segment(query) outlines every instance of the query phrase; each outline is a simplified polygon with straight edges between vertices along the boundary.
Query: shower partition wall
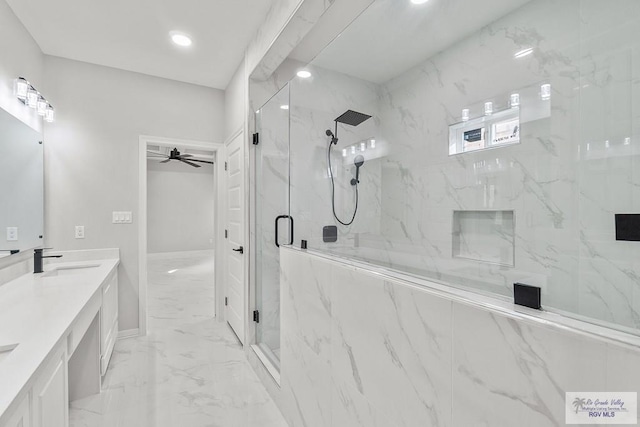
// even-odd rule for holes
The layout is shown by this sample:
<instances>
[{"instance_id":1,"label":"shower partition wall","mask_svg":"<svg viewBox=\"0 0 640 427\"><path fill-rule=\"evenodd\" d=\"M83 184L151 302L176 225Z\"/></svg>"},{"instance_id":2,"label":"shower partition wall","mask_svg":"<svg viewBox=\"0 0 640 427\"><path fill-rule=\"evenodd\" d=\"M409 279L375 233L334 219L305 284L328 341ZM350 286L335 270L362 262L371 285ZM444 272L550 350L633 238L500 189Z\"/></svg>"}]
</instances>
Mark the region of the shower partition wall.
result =
<instances>
[{"instance_id":1,"label":"shower partition wall","mask_svg":"<svg viewBox=\"0 0 640 427\"><path fill-rule=\"evenodd\" d=\"M293 236L293 219L289 214L289 90L288 85L282 89L261 108L256 112L256 128L259 140L255 148L255 248L256 312L254 319L256 323L256 343L275 368L279 369L280 333L280 276L279 245L291 243Z\"/></svg>"},{"instance_id":2,"label":"shower partition wall","mask_svg":"<svg viewBox=\"0 0 640 427\"><path fill-rule=\"evenodd\" d=\"M633 0L606 2L601 0L433 1L417 5L407 1L377 0L307 67L313 78L294 78L290 83L290 175L291 215L296 218L296 240L307 239L309 249L358 260L510 300L514 281L542 287L542 307L638 334L640 324L640 242L616 240L616 214L640 213L640 2ZM359 168L358 211L353 224L344 227L332 215L332 186L326 154L335 118L348 109L374 116L356 128L338 123L338 142L330 151L335 187L335 208L338 218L349 219L355 208L356 194L350 182L356 175L355 156L363 156L364 164ZM284 178L278 196L284 201ZM271 222L281 210L269 212ZM362 50L363 37L370 43Z\"/></svg>"}]
</instances>

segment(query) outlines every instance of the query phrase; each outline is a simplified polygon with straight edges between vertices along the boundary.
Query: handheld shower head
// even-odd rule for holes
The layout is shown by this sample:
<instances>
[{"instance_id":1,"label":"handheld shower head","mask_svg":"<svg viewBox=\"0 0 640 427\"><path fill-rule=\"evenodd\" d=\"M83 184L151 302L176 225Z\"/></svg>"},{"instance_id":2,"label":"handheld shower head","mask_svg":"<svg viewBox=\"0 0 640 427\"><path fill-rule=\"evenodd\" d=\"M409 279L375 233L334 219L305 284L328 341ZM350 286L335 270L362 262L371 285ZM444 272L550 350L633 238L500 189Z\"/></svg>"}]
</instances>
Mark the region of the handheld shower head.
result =
<instances>
[{"instance_id":1,"label":"handheld shower head","mask_svg":"<svg viewBox=\"0 0 640 427\"><path fill-rule=\"evenodd\" d=\"M326 133L327 136L332 138L331 140L331 144L337 145L338 139L330 129L327 129L325 133Z\"/></svg>"},{"instance_id":2,"label":"handheld shower head","mask_svg":"<svg viewBox=\"0 0 640 427\"><path fill-rule=\"evenodd\" d=\"M356 168L356 176L350 182L353 187L359 183L359 171L360 167L362 167L365 161L363 156L361 155L357 155L354 159L354 164Z\"/></svg>"}]
</instances>

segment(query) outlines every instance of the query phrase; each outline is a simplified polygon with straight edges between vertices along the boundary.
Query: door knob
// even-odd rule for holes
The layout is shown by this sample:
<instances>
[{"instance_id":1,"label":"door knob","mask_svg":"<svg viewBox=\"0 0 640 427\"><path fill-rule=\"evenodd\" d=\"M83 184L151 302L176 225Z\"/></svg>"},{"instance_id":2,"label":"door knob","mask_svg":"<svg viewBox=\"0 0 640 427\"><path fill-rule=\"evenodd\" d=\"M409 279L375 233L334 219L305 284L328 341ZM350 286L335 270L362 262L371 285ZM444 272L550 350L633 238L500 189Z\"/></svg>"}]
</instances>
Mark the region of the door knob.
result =
<instances>
[{"instance_id":1,"label":"door knob","mask_svg":"<svg viewBox=\"0 0 640 427\"><path fill-rule=\"evenodd\" d=\"M239 254L243 254L244 250L243 251L243 246L241 246L237 249L233 249L231 250L241 253Z\"/></svg>"}]
</instances>

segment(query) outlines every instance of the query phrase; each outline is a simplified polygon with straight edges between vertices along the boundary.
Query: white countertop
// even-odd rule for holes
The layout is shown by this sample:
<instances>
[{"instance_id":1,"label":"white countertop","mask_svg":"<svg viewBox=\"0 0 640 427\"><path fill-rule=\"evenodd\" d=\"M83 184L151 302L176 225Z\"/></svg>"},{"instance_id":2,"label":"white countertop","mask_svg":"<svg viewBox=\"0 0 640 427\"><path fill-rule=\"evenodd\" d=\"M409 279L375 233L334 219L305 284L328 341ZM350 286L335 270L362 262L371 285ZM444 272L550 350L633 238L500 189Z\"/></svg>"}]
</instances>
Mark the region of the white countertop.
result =
<instances>
[{"instance_id":1,"label":"white countertop","mask_svg":"<svg viewBox=\"0 0 640 427\"><path fill-rule=\"evenodd\" d=\"M45 266L45 272L60 267L87 265L99 265L94 268L83 269L72 275L46 277L44 274L26 274L0 286L0 351L5 345L19 344L14 350L0 359L0 423L4 419L11 404L27 392L37 372L50 354L65 337L76 319L88 303L100 290L101 285L118 266L119 258L108 259L50 263Z\"/></svg>"}]
</instances>

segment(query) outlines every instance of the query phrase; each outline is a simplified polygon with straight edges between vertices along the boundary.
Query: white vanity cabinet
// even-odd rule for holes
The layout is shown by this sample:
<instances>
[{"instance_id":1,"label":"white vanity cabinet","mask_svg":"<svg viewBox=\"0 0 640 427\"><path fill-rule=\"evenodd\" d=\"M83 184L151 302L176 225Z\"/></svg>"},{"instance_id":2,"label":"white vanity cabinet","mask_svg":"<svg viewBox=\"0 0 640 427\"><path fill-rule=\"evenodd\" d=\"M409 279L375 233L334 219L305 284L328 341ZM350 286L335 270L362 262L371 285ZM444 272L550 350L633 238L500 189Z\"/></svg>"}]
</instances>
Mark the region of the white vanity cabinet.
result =
<instances>
[{"instance_id":1,"label":"white vanity cabinet","mask_svg":"<svg viewBox=\"0 0 640 427\"><path fill-rule=\"evenodd\" d=\"M106 250L111 256L99 262L79 261L51 265L45 274L38 276L32 274L24 275L0 287L0 324L13 324L13 330L0 329L0 342L16 342L10 353L0 360L0 427L69 427L69 401L100 393L102 376L106 373L118 334L118 250ZM23 305L20 311L10 310L17 300ZM12 380L3 383L3 378Z\"/></svg>"},{"instance_id":2,"label":"white vanity cabinet","mask_svg":"<svg viewBox=\"0 0 640 427\"><path fill-rule=\"evenodd\" d=\"M10 418L6 424L6 427L32 427L31 418L31 406L30 395L27 395L22 401L19 405L13 416Z\"/></svg>"},{"instance_id":3,"label":"white vanity cabinet","mask_svg":"<svg viewBox=\"0 0 640 427\"><path fill-rule=\"evenodd\" d=\"M63 348L55 352L55 356L49 361L44 370L39 376L34 385L32 390L33 408L33 427L64 427L68 426L68 412L67 361L66 353Z\"/></svg>"},{"instance_id":4,"label":"white vanity cabinet","mask_svg":"<svg viewBox=\"0 0 640 427\"><path fill-rule=\"evenodd\" d=\"M102 288L102 306L100 312L100 365L101 375L105 376L118 333L118 290L117 271L112 276Z\"/></svg>"}]
</instances>

